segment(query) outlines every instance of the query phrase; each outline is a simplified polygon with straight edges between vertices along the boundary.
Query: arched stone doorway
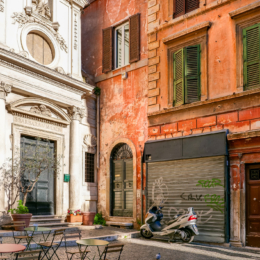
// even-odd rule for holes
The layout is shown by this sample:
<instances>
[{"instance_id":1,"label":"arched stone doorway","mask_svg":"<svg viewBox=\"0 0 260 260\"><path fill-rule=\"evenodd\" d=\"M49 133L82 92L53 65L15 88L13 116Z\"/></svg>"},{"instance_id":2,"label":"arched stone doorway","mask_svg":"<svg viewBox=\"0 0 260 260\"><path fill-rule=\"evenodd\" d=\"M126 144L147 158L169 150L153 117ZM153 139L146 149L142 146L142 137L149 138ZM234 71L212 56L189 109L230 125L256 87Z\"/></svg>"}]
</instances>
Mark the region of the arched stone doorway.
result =
<instances>
[{"instance_id":1,"label":"arched stone doorway","mask_svg":"<svg viewBox=\"0 0 260 260\"><path fill-rule=\"evenodd\" d=\"M125 143L119 143L113 148L111 155L111 176L110 180L111 180L110 186L111 210L111 216L126 217L133 217L133 154L131 148Z\"/></svg>"}]
</instances>

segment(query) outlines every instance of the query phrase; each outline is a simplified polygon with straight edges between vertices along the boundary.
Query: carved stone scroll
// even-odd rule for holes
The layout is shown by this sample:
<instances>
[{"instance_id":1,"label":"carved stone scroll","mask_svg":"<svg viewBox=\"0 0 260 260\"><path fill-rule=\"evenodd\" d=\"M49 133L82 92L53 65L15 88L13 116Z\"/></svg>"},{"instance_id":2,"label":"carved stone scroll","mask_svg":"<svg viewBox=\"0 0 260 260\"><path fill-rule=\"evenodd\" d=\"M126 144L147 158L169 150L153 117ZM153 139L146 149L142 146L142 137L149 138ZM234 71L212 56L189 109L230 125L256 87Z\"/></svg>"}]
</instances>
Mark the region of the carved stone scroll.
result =
<instances>
[{"instance_id":1,"label":"carved stone scroll","mask_svg":"<svg viewBox=\"0 0 260 260\"><path fill-rule=\"evenodd\" d=\"M8 94L11 93L12 86L3 82L1 82L0 85L0 97L1 99L5 99Z\"/></svg>"}]
</instances>

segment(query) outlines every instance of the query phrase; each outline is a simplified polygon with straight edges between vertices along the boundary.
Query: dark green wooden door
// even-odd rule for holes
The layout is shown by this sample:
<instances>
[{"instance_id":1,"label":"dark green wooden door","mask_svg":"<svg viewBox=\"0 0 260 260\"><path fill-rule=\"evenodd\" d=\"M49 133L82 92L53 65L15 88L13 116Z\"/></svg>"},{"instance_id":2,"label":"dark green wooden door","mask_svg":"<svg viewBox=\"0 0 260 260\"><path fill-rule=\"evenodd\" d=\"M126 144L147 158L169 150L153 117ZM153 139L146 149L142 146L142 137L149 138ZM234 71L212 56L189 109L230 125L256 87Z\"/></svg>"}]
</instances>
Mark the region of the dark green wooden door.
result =
<instances>
[{"instance_id":1,"label":"dark green wooden door","mask_svg":"<svg viewBox=\"0 0 260 260\"><path fill-rule=\"evenodd\" d=\"M42 173L32 192L28 194L27 199L26 205L29 209L29 212L35 215L54 215L54 174L53 169L47 169ZM54 157L54 152L55 146L54 142L47 142L42 140L38 140L32 137L22 136L21 139L21 147L25 148L20 150L23 151L28 146L32 147L37 145L44 148L47 144L50 149L50 156ZM27 176L30 176L30 179L35 179L35 173L31 171L27 172ZM26 155L28 157L25 159L31 160L30 156ZM21 155L23 158L25 155L22 151Z\"/></svg>"},{"instance_id":2,"label":"dark green wooden door","mask_svg":"<svg viewBox=\"0 0 260 260\"><path fill-rule=\"evenodd\" d=\"M131 159L126 159L122 160L114 160L113 163L112 179L113 181L113 216L132 217L133 215L133 160Z\"/></svg>"}]
</instances>

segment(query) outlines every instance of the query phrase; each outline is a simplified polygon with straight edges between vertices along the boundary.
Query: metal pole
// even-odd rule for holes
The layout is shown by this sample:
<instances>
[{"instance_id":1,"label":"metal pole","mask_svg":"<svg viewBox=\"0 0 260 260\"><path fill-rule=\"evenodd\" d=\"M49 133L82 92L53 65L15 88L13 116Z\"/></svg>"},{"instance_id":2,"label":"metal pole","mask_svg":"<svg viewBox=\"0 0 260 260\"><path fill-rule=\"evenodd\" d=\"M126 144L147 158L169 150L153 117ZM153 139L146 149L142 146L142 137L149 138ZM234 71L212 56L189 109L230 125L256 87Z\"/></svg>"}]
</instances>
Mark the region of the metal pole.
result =
<instances>
[{"instance_id":1,"label":"metal pole","mask_svg":"<svg viewBox=\"0 0 260 260\"><path fill-rule=\"evenodd\" d=\"M141 163L141 225L143 225L143 153L142 149L140 149L141 155L141 161L140 159Z\"/></svg>"}]
</instances>

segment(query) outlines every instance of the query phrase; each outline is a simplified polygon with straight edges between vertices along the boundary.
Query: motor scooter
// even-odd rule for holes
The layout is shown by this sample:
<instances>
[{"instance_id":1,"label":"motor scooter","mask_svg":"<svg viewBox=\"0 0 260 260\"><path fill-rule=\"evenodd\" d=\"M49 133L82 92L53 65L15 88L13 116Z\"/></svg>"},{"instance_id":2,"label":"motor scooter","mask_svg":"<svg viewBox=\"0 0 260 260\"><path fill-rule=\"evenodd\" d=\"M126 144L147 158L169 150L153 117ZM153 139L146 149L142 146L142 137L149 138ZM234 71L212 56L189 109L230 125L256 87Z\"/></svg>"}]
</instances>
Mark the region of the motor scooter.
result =
<instances>
[{"instance_id":1,"label":"motor scooter","mask_svg":"<svg viewBox=\"0 0 260 260\"><path fill-rule=\"evenodd\" d=\"M177 239L181 239L184 243L191 243L196 235L200 235L196 224L197 216L192 207L188 208L188 213L186 214L178 215L174 216L172 220L162 225L161 222L163 218L163 214L162 211L163 207L161 206L152 205L149 209L145 217L145 224L141 226L140 231L142 237L149 239L155 235L164 236L168 236L169 238L168 242L170 242Z\"/></svg>"}]
</instances>

